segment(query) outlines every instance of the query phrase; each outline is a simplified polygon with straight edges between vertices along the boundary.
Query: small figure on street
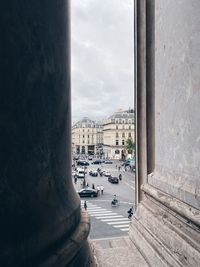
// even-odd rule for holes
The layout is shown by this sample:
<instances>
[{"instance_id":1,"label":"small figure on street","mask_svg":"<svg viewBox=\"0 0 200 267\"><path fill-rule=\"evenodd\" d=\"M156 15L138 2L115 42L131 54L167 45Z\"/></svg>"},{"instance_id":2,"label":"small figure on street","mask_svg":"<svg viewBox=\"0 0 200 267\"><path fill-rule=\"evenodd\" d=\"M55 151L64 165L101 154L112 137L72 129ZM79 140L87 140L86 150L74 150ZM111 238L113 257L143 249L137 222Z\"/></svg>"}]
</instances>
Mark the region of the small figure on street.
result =
<instances>
[{"instance_id":1,"label":"small figure on street","mask_svg":"<svg viewBox=\"0 0 200 267\"><path fill-rule=\"evenodd\" d=\"M102 184L101 187L101 194L103 195L104 188Z\"/></svg>"},{"instance_id":2,"label":"small figure on street","mask_svg":"<svg viewBox=\"0 0 200 267\"><path fill-rule=\"evenodd\" d=\"M119 172L121 168L121 167L119 165L118 170Z\"/></svg>"},{"instance_id":3,"label":"small figure on street","mask_svg":"<svg viewBox=\"0 0 200 267\"><path fill-rule=\"evenodd\" d=\"M128 215L128 219L132 219L131 218L133 214L133 206L126 212L130 215Z\"/></svg>"},{"instance_id":4,"label":"small figure on street","mask_svg":"<svg viewBox=\"0 0 200 267\"><path fill-rule=\"evenodd\" d=\"M89 187L89 183L87 181L86 183L86 187Z\"/></svg>"},{"instance_id":5,"label":"small figure on street","mask_svg":"<svg viewBox=\"0 0 200 267\"><path fill-rule=\"evenodd\" d=\"M100 193L100 188L98 184L97 186L97 193L98 197Z\"/></svg>"},{"instance_id":6,"label":"small figure on street","mask_svg":"<svg viewBox=\"0 0 200 267\"><path fill-rule=\"evenodd\" d=\"M114 195L114 197L112 201L111 202L111 206L118 206L119 204L119 202L116 195Z\"/></svg>"},{"instance_id":7,"label":"small figure on street","mask_svg":"<svg viewBox=\"0 0 200 267\"><path fill-rule=\"evenodd\" d=\"M75 185L77 182L77 177L75 175L74 180Z\"/></svg>"},{"instance_id":8,"label":"small figure on street","mask_svg":"<svg viewBox=\"0 0 200 267\"><path fill-rule=\"evenodd\" d=\"M84 209L87 210L87 203L88 202L84 201Z\"/></svg>"},{"instance_id":9,"label":"small figure on street","mask_svg":"<svg viewBox=\"0 0 200 267\"><path fill-rule=\"evenodd\" d=\"M86 180L84 178L83 183L83 188L87 187L86 186Z\"/></svg>"},{"instance_id":10,"label":"small figure on street","mask_svg":"<svg viewBox=\"0 0 200 267\"><path fill-rule=\"evenodd\" d=\"M119 177L120 182L122 179L122 174L120 172Z\"/></svg>"},{"instance_id":11,"label":"small figure on street","mask_svg":"<svg viewBox=\"0 0 200 267\"><path fill-rule=\"evenodd\" d=\"M95 186L93 182L92 187L92 189L95 189Z\"/></svg>"},{"instance_id":12,"label":"small figure on street","mask_svg":"<svg viewBox=\"0 0 200 267\"><path fill-rule=\"evenodd\" d=\"M118 168L117 164L116 166L116 170Z\"/></svg>"}]
</instances>

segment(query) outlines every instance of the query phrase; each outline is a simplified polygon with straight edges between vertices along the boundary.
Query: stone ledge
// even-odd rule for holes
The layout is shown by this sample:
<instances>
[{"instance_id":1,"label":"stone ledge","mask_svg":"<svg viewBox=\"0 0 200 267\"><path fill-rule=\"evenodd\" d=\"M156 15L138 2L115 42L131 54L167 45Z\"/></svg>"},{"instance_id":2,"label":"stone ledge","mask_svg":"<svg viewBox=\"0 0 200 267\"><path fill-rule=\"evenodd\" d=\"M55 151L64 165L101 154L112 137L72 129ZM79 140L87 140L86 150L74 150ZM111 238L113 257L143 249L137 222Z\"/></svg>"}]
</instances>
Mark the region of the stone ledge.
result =
<instances>
[{"instance_id":1,"label":"stone ledge","mask_svg":"<svg viewBox=\"0 0 200 267\"><path fill-rule=\"evenodd\" d=\"M103 248L98 241L90 241L91 244L93 248L93 252L96 259L96 266L99 267L114 267L112 266L119 267L147 267L149 266L144 259L140 253L134 245L130 240L129 238L123 239L125 238L117 238L109 241L111 246L115 246L114 247L108 248Z\"/></svg>"}]
</instances>

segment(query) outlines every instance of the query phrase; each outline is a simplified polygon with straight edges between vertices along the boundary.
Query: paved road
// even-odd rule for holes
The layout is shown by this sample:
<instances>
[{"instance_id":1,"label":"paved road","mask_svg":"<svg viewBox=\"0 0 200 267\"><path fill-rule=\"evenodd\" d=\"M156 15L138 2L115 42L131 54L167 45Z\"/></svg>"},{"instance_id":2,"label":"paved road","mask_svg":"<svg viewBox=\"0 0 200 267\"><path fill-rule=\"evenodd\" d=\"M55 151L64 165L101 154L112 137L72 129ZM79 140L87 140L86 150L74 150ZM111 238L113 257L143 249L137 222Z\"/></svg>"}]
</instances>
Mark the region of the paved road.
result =
<instances>
[{"instance_id":1,"label":"paved road","mask_svg":"<svg viewBox=\"0 0 200 267\"><path fill-rule=\"evenodd\" d=\"M116 162L113 164L103 164L102 167L98 165L92 165L88 166L88 170L95 170L99 167L101 169L109 171L113 175L118 177L120 172L122 175L122 181L118 184L113 184L107 181L107 177L102 176L94 177L86 174L86 180L91 187L94 182L95 187L98 185L104 185L104 194L96 198L82 198L82 205L84 200L87 200L88 211L91 221L90 239L106 238L123 236L128 234L130 220L127 217L127 211L134 203L134 175L129 173L122 170L119 172L115 166L121 164L120 162ZM111 202L115 193L120 201L120 205L117 207L111 207ZM81 187L82 180L78 178L78 182L75 186L76 190L80 189Z\"/></svg>"}]
</instances>

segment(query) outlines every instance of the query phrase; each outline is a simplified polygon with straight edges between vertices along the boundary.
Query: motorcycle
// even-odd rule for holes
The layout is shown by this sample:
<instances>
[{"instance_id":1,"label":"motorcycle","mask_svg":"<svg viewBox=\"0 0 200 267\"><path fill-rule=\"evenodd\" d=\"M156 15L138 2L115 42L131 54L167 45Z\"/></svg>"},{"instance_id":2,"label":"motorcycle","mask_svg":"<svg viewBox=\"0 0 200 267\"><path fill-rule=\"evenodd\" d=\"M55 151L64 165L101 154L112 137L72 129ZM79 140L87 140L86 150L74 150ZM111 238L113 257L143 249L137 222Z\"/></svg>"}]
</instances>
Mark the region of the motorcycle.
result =
<instances>
[{"instance_id":1,"label":"motorcycle","mask_svg":"<svg viewBox=\"0 0 200 267\"><path fill-rule=\"evenodd\" d=\"M114 198L111 202L111 206L114 207L120 206L119 205L119 200L115 199Z\"/></svg>"}]
</instances>

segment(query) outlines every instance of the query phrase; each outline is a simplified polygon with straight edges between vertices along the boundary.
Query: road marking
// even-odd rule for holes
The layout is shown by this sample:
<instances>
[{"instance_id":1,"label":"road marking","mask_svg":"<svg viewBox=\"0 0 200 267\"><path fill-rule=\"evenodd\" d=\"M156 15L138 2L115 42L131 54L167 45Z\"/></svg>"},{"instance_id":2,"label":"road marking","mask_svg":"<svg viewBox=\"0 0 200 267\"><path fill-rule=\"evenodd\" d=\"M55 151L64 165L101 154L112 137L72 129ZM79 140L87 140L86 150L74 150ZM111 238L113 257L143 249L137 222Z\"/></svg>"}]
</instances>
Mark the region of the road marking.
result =
<instances>
[{"instance_id":1,"label":"road marking","mask_svg":"<svg viewBox=\"0 0 200 267\"><path fill-rule=\"evenodd\" d=\"M102 213L98 212L100 213L93 213L88 215L93 216L104 216L110 214L111 214L113 213L107 212L100 212Z\"/></svg>"},{"instance_id":2,"label":"road marking","mask_svg":"<svg viewBox=\"0 0 200 267\"><path fill-rule=\"evenodd\" d=\"M132 189L134 190L135 188L132 186L128 184L130 183L125 182L124 183Z\"/></svg>"},{"instance_id":3,"label":"road marking","mask_svg":"<svg viewBox=\"0 0 200 267\"><path fill-rule=\"evenodd\" d=\"M123 225L113 225L113 227L118 228L123 227L121 228L127 227L127 224Z\"/></svg>"},{"instance_id":4,"label":"road marking","mask_svg":"<svg viewBox=\"0 0 200 267\"><path fill-rule=\"evenodd\" d=\"M125 218L114 218L110 219L105 219L101 220L104 222L115 221L126 221L129 219Z\"/></svg>"},{"instance_id":5,"label":"road marking","mask_svg":"<svg viewBox=\"0 0 200 267\"><path fill-rule=\"evenodd\" d=\"M89 215L98 219L104 223L108 224L108 225L123 231L124 232L125 232L129 231L129 227L130 221L126 218L125 217L114 212L97 206L89 203L88 201L88 213Z\"/></svg>"},{"instance_id":6,"label":"road marking","mask_svg":"<svg viewBox=\"0 0 200 267\"><path fill-rule=\"evenodd\" d=\"M123 224L124 223L129 225L130 222L128 221L117 221L119 222L113 221L115 222L106 222L110 225L111 225L115 224L113 225L118 224ZM127 226L127 225L126 224L126 226Z\"/></svg>"},{"instance_id":7,"label":"road marking","mask_svg":"<svg viewBox=\"0 0 200 267\"><path fill-rule=\"evenodd\" d=\"M101 216L95 217L98 219L102 219L111 218L124 217L121 215L117 215L117 213L112 213L113 216L109 216L111 214L108 214L108 216Z\"/></svg>"},{"instance_id":8,"label":"road marking","mask_svg":"<svg viewBox=\"0 0 200 267\"><path fill-rule=\"evenodd\" d=\"M88 211L91 212L95 212L96 210L96 212L100 210L103 211L107 209L95 208L96 209L91 208L87 208Z\"/></svg>"}]
</instances>

